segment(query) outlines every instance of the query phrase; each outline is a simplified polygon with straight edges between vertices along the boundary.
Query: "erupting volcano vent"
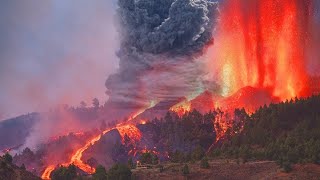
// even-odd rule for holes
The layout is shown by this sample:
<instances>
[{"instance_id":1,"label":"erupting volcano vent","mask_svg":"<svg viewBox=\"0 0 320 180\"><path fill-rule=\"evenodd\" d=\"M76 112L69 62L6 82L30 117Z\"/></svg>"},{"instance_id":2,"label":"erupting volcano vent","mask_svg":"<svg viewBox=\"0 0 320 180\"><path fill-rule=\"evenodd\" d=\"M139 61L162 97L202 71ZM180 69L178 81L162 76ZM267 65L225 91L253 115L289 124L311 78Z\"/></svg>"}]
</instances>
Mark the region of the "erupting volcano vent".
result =
<instances>
[{"instance_id":1,"label":"erupting volcano vent","mask_svg":"<svg viewBox=\"0 0 320 180\"><path fill-rule=\"evenodd\" d=\"M214 50L211 61L214 66L218 65L223 95L229 95L234 92L243 87L249 86L266 89L274 96L278 97L282 100L310 95L308 87L307 58L307 50L312 35L310 30L313 25L312 6L314 1L308 0L266 0L262 1L250 0L229 0L224 3L221 9L221 17L215 41Z\"/></svg>"}]
</instances>

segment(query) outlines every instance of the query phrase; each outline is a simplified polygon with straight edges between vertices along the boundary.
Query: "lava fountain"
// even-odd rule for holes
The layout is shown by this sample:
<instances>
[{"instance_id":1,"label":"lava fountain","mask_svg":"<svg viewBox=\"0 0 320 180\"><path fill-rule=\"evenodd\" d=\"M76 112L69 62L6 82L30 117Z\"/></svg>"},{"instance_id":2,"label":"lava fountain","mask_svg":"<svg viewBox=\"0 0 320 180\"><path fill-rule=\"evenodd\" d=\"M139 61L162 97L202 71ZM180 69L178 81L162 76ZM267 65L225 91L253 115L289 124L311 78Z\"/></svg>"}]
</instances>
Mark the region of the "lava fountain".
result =
<instances>
[{"instance_id":1,"label":"lava fountain","mask_svg":"<svg viewBox=\"0 0 320 180\"><path fill-rule=\"evenodd\" d=\"M308 88L309 78L306 67L308 42L310 38L309 28L311 27L313 22L312 15L312 0L265 0L261 1L253 0L230 0L223 3L214 46L211 49L209 66L211 71L218 71L220 84L222 85L221 93L226 96L231 94L243 87L249 86L268 90L273 96L278 97L282 100L289 99L295 97L302 97L310 95Z\"/></svg>"}]
</instances>

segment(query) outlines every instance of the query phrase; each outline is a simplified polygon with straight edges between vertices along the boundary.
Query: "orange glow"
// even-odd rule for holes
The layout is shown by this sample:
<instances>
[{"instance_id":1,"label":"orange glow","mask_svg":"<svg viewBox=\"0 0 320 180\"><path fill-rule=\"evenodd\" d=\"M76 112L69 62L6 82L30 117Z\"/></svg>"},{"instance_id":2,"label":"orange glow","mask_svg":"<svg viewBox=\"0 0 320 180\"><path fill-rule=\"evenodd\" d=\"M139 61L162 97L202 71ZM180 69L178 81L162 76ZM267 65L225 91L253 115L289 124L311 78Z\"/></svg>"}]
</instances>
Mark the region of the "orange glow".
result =
<instances>
[{"instance_id":1,"label":"orange glow","mask_svg":"<svg viewBox=\"0 0 320 180\"><path fill-rule=\"evenodd\" d=\"M122 142L124 142L124 136L127 135L131 140L136 141L140 141L142 135L141 134L140 130L135 126L131 124L127 124L129 125L118 126L117 129L119 132L122 138Z\"/></svg>"},{"instance_id":2,"label":"orange glow","mask_svg":"<svg viewBox=\"0 0 320 180\"><path fill-rule=\"evenodd\" d=\"M61 164L63 166L67 166L71 164L73 164L85 172L89 174L93 174L95 171L95 169L87 164L84 163L81 159L83 155L84 150L85 151L91 146L101 139L102 136L112 130L117 129L119 132L123 140L124 135L126 134L132 139L138 141L141 139L141 134L140 130L133 125L130 124L120 123L115 127L117 128L109 128L105 130L100 134L87 141L85 145L77 150L72 156L70 162ZM42 175L42 177L50 177L51 172L54 170L54 167L55 166L51 165L47 167ZM145 111L145 109L135 113L134 117L132 115L132 119L137 116ZM76 133L76 135L82 135L82 133ZM150 107L155 105L151 103Z\"/></svg>"},{"instance_id":3,"label":"orange glow","mask_svg":"<svg viewBox=\"0 0 320 180\"><path fill-rule=\"evenodd\" d=\"M191 111L191 103L189 101L185 100L175 105L170 108L170 111L172 111L176 113L177 113L178 116L181 117L186 113Z\"/></svg>"},{"instance_id":4,"label":"orange glow","mask_svg":"<svg viewBox=\"0 0 320 180\"><path fill-rule=\"evenodd\" d=\"M214 124L215 124L214 126L216 134L216 142L220 140L223 136L224 137L228 129L231 127L227 120L229 119L223 116L217 116L215 119Z\"/></svg>"},{"instance_id":5,"label":"orange glow","mask_svg":"<svg viewBox=\"0 0 320 180\"><path fill-rule=\"evenodd\" d=\"M88 173L89 174L91 174L95 172L95 169L88 165L84 163L81 159L84 151L88 149L90 146L94 144L98 141L99 141L102 136L103 135L110 131L114 129L115 128L109 128L111 129L107 129L97 136L94 137L85 144L84 146L77 150L71 158L71 162L68 164L72 164L72 163L78 167L82 170Z\"/></svg>"},{"instance_id":6,"label":"orange glow","mask_svg":"<svg viewBox=\"0 0 320 180\"><path fill-rule=\"evenodd\" d=\"M248 86L268 89L273 96L278 97L282 100L309 95L308 86L308 76L306 70L306 58L305 52L308 35L307 23L310 18L310 1L280 0L266 0L262 1L248 0L230 0L223 3L217 34L215 36L215 44L210 55L210 59L209 65L211 69L218 65L220 77L219 80L222 85L221 94L227 96L241 88Z\"/></svg>"},{"instance_id":7,"label":"orange glow","mask_svg":"<svg viewBox=\"0 0 320 180\"><path fill-rule=\"evenodd\" d=\"M51 165L52 166L48 166L43 173L41 177L41 179L45 180L49 180L50 178L50 176L52 172L55 168L55 166Z\"/></svg>"},{"instance_id":8,"label":"orange glow","mask_svg":"<svg viewBox=\"0 0 320 180\"><path fill-rule=\"evenodd\" d=\"M95 169L88 165L84 163L81 159L84 151L86 150L92 145L99 141L102 136L103 135L116 128L110 128L108 129L107 129L100 134L96 136L91 139L82 147L75 152L72 156L70 162L61 164L63 166L67 166L71 164L73 164L85 172L89 174L91 174L95 172ZM48 177L45 179L49 179L51 173L54 169L54 167L55 166L51 165L47 167L41 177L44 179L43 177Z\"/></svg>"}]
</instances>

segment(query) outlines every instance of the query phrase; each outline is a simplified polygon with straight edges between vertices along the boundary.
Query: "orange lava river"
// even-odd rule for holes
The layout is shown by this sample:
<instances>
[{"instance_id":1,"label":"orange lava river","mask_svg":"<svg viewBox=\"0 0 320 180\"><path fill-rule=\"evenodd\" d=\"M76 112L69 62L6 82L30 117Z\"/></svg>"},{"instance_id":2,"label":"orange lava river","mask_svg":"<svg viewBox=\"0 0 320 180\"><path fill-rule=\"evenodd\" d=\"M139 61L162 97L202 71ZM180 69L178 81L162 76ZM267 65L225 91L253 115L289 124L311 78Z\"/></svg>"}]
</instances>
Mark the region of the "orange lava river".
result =
<instances>
[{"instance_id":1,"label":"orange lava river","mask_svg":"<svg viewBox=\"0 0 320 180\"><path fill-rule=\"evenodd\" d=\"M112 130L117 129L119 132L122 139L123 140L125 135L126 135L131 139L137 141L141 140L141 133L137 127L131 124L120 124L113 128L109 128L105 130L100 134L87 141L85 145L80 148L72 155L71 160L67 163L60 164L63 166L67 166L71 164L73 164L85 172L89 174L93 174L95 171L95 169L82 161L81 159L83 155L84 150L85 151L91 146L101 139L101 137ZM49 165L44 171L41 177L43 179L50 179L50 176L55 167L54 165Z\"/></svg>"},{"instance_id":2,"label":"orange lava river","mask_svg":"<svg viewBox=\"0 0 320 180\"><path fill-rule=\"evenodd\" d=\"M81 159L84 151L86 150L92 145L99 141L102 136L107 133L116 128L111 128L104 130L102 133L94 137L90 140L82 147L79 149L73 154L69 163L65 163L61 165L64 166L66 166L72 164L73 164L85 172L89 174L91 174L95 172L95 169L84 163ZM55 167L54 165L49 165L45 170L42 175L41 178L44 179L50 179L50 176Z\"/></svg>"}]
</instances>

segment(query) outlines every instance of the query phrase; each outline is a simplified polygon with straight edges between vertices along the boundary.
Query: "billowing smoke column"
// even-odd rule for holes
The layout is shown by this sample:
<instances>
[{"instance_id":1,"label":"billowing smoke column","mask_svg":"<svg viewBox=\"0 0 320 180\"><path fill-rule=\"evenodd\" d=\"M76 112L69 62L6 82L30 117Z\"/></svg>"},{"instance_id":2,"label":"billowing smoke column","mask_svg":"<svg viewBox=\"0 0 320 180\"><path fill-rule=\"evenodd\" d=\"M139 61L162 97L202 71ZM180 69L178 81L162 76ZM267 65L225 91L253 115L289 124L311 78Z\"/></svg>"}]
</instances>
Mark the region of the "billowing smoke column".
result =
<instances>
[{"instance_id":1,"label":"billowing smoke column","mask_svg":"<svg viewBox=\"0 0 320 180\"><path fill-rule=\"evenodd\" d=\"M206 0L118 0L119 7L117 13L119 20L119 30L121 41L121 45L118 55L120 59L119 69L117 73L112 75L107 79L106 84L108 91L109 99L106 105L107 110L117 119L119 114L129 116L138 109L147 107L154 102L161 100L175 98L183 96L189 96L193 93L198 91L206 85L201 78L200 62L196 60L213 40L212 34L216 21L215 17L218 12L216 3Z\"/></svg>"},{"instance_id":2,"label":"billowing smoke column","mask_svg":"<svg viewBox=\"0 0 320 180\"><path fill-rule=\"evenodd\" d=\"M314 9L316 0L265 0L261 1L255 0L228 0L223 3L221 10L221 15L216 36L214 49L211 56L210 67L212 71L217 70L220 77L223 95L229 95L242 87L249 86L267 89L273 95L279 97L281 100L310 95L310 78L308 72L308 65L312 64L319 67L319 57L319 52L316 54L310 52L314 47L315 38L319 39L318 32L314 33L320 28L315 27L316 23ZM310 59L310 54L313 54L312 59Z\"/></svg>"}]
</instances>

